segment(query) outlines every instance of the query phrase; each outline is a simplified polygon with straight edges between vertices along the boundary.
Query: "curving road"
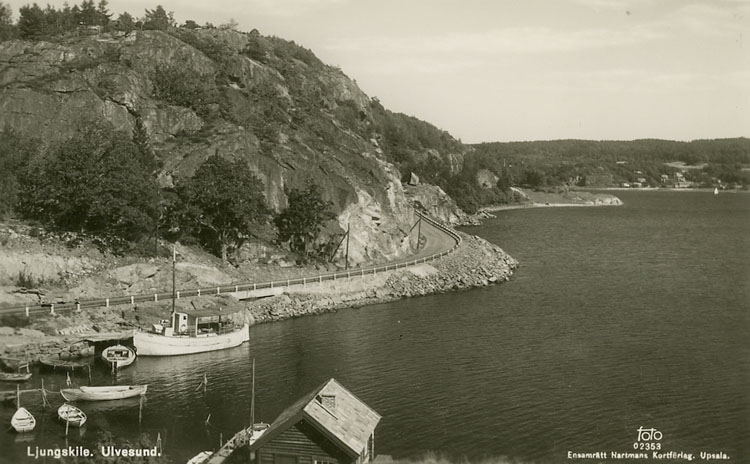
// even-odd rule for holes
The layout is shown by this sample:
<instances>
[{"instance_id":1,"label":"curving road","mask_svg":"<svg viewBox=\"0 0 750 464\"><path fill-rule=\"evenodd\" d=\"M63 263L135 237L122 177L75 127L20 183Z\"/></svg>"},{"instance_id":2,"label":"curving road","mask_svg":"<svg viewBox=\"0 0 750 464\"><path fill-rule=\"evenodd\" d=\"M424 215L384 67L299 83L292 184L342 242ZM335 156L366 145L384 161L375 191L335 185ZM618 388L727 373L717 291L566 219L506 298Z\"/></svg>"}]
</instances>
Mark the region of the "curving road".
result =
<instances>
[{"instance_id":1,"label":"curving road","mask_svg":"<svg viewBox=\"0 0 750 464\"><path fill-rule=\"evenodd\" d=\"M391 261L385 264L362 267L357 269L327 274L319 274L280 281L238 284L225 286L183 290L178 291L180 297L203 296L234 292L303 284L319 281L332 280L370 273L375 273L418 264L438 258L453 251L460 242L459 236L452 231L417 213L422 218L421 233L425 240L424 246L416 253L410 256ZM137 302L170 300L172 296L171 292L166 293L119 296L89 300L82 300L76 303L63 303L50 305L9 306L0 308L0 314L23 313L27 314L80 308L105 307L121 304L132 304Z\"/></svg>"}]
</instances>

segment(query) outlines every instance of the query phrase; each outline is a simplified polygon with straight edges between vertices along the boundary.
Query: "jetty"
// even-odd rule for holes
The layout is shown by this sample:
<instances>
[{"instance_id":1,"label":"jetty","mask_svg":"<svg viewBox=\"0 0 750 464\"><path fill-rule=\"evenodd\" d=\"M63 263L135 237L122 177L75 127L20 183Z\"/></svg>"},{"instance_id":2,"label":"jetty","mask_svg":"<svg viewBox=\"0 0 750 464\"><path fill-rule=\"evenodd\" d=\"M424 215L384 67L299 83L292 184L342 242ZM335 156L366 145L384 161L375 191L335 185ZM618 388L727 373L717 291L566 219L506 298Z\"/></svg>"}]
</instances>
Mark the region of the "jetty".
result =
<instances>
[{"instance_id":1,"label":"jetty","mask_svg":"<svg viewBox=\"0 0 750 464\"><path fill-rule=\"evenodd\" d=\"M270 426L267 424L253 424L253 425L243 429L238 432L215 452L209 456L207 460L203 461L203 464L222 464L238 449L255 442L266 430Z\"/></svg>"}]
</instances>

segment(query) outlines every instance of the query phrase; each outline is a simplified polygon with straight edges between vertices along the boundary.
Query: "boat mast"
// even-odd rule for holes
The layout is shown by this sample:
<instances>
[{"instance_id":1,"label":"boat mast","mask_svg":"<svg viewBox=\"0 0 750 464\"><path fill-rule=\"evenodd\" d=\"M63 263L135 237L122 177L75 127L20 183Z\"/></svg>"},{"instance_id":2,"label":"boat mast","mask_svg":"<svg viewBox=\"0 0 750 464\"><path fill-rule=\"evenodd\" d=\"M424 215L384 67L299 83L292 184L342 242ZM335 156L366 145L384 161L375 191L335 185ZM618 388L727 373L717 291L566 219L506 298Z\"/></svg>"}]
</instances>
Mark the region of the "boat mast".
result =
<instances>
[{"instance_id":1,"label":"boat mast","mask_svg":"<svg viewBox=\"0 0 750 464\"><path fill-rule=\"evenodd\" d=\"M254 416L255 412L254 399L254 392L255 388L254 387L255 365L255 358L253 358L252 363L252 377L251 400L251 437L253 432L254 426Z\"/></svg>"},{"instance_id":2,"label":"boat mast","mask_svg":"<svg viewBox=\"0 0 750 464\"><path fill-rule=\"evenodd\" d=\"M173 255L172 278L172 306L171 315L173 322L174 326L175 305L175 301L176 297L175 292L175 286L176 286L175 282L176 276L175 278L176 256L176 247L177 246L173 245Z\"/></svg>"}]
</instances>

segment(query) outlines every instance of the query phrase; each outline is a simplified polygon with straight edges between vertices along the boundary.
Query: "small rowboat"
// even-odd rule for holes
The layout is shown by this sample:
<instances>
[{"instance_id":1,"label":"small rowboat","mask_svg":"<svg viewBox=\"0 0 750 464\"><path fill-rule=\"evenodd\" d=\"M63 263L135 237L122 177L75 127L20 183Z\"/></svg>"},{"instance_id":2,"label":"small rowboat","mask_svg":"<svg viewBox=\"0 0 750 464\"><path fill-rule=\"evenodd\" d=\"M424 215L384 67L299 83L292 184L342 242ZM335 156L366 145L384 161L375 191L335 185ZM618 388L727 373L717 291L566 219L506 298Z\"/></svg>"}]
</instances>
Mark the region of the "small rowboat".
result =
<instances>
[{"instance_id":1,"label":"small rowboat","mask_svg":"<svg viewBox=\"0 0 750 464\"><path fill-rule=\"evenodd\" d=\"M187 460L187 464L202 464L206 463L213 454L213 452L211 451L203 451L192 457L188 462Z\"/></svg>"},{"instance_id":2,"label":"small rowboat","mask_svg":"<svg viewBox=\"0 0 750 464\"><path fill-rule=\"evenodd\" d=\"M40 358L39 363L44 367L50 368L54 370L58 370L74 371L78 368L90 368L91 364L90 362L85 362L69 361L53 358L47 357L49 358Z\"/></svg>"},{"instance_id":3,"label":"small rowboat","mask_svg":"<svg viewBox=\"0 0 750 464\"><path fill-rule=\"evenodd\" d=\"M29 364L31 363L31 359L20 358L4 357L0 357L0 365L4 365L6 369L14 371L19 371L24 367L28 368Z\"/></svg>"},{"instance_id":4,"label":"small rowboat","mask_svg":"<svg viewBox=\"0 0 750 464\"><path fill-rule=\"evenodd\" d=\"M30 379L32 375L31 373L8 373L0 372L0 381L17 382L22 382L26 381Z\"/></svg>"},{"instance_id":5,"label":"small rowboat","mask_svg":"<svg viewBox=\"0 0 750 464\"><path fill-rule=\"evenodd\" d=\"M104 361L113 366L114 369L125 367L133 363L136 357L136 353L131 348L121 345L115 345L105 348L102 352L101 357Z\"/></svg>"},{"instance_id":6,"label":"small rowboat","mask_svg":"<svg viewBox=\"0 0 750 464\"><path fill-rule=\"evenodd\" d=\"M24 407L20 407L11 418L11 425L18 433L28 432L32 431L36 425L36 421L33 415Z\"/></svg>"},{"instance_id":7,"label":"small rowboat","mask_svg":"<svg viewBox=\"0 0 750 464\"><path fill-rule=\"evenodd\" d=\"M65 403L59 407L58 411L58 415L61 420L73 426L80 427L85 424L87 419L86 415L83 411L76 407L72 405Z\"/></svg>"},{"instance_id":8,"label":"small rowboat","mask_svg":"<svg viewBox=\"0 0 750 464\"><path fill-rule=\"evenodd\" d=\"M145 394L147 389L147 385L126 385L124 386L82 386L78 388L65 389L61 389L60 393L66 401L98 401L115 400L129 398Z\"/></svg>"}]
</instances>

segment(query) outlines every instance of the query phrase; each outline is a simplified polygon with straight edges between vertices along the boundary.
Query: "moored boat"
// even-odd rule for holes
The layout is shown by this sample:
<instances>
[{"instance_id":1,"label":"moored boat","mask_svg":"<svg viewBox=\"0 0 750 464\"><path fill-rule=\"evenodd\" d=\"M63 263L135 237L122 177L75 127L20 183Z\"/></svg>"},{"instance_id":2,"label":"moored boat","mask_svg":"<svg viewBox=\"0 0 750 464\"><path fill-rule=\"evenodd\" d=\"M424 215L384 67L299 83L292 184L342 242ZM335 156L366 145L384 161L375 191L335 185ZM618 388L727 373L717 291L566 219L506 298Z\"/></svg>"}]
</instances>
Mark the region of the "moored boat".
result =
<instances>
[{"instance_id":1,"label":"moored boat","mask_svg":"<svg viewBox=\"0 0 750 464\"><path fill-rule=\"evenodd\" d=\"M249 325L235 326L231 318L213 311L197 311L192 313L175 312L172 316L171 325L153 324L151 332L135 331L133 339L138 356L167 356L188 354L219 350L236 347L249 340Z\"/></svg>"},{"instance_id":2,"label":"moored boat","mask_svg":"<svg viewBox=\"0 0 750 464\"><path fill-rule=\"evenodd\" d=\"M90 368L91 364L90 362L74 361L63 360L58 358L47 357L45 358L40 358L39 363L44 367L50 368L56 370L74 371L79 368L83 369Z\"/></svg>"},{"instance_id":3,"label":"moored boat","mask_svg":"<svg viewBox=\"0 0 750 464\"><path fill-rule=\"evenodd\" d=\"M159 324L153 324L150 331L135 331L133 337L133 344L139 356L171 356L206 352L226 349L236 347L249 340L249 325L245 323L239 327L234 321L231 314L221 313L222 309L214 310L199 310L188 312L176 312L175 307L175 301L178 296L175 286L176 258L176 247L173 251L172 266L172 308L170 320L163 321Z\"/></svg>"},{"instance_id":4,"label":"moored boat","mask_svg":"<svg viewBox=\"0 0 750 464\"><path fill-rule=\"evenodd\" d=\"M87 417L83 411L76 407L72 405L65 403L58 408L58 417L63 421L73 426L80 427L86 423Z\"/></svg>"},{"instance_id":5,"label":"moored boat","mask_svg":"<svg viewBox=\"0 0 750 464\"><path fill-rule=\"evenodd\" d=\"M19 407L12 417L11 420L11 425L16 431L20 433L29 432L33 430L36 424L36 421L34 417L27 409L23 407Z\"/></svg>"},{"instance_id":6,"label":"moored boat","mask_svg":"<svg viewBox=\"0 0 750 464\"><path fill-rule=\"evenodd\" d=\"M194 456L189 460L188 460L186 464L203 464L212 456L213 452L209 451L202 451Z\"/></svg>"},{"instance_id":7,"label":"moored boat","mask_svg":"<svg viewBox=\"0 0 750 464\"><path fill-rule=\"evenodd\" d=\"M262 422L258 423L254 423L255 415L255 403L254 399L255 393L255 360L253 357L252 368L251 412L250 423L252 425L239 431L214 453L206 452L205 451L193 457L189 463L200 464L223 464L228 457L238 448L244 446L250 446L256 441L269 429L270 425ZM201 459L197 459L204 453L209 453Z\"/></svg>"},{"instance_id":8,"label":"moored boat","mask_svg":"<svg viewBox=\"0 0 750 464\"><path fill-rule=\"evenodd\" d=\"M0 381L21 382L27 381L31 378L32 374L30 373L8 373L0 372Z\"/></svg>"},{"instance_id":9,"label":"moored boat","mask_svg":"<svg viewBox=\"0 0 750 464\"><path fill-rule=\"evenodd\" d=\"M128 366L134 362L137 354L129 347L122 345L114 345L106 348L102 351L101 356L102 359L114 368L117 369Z\"/></svg>"},{"instance_id":10,"label":"moored boat","mask_svg":"<svg viewBox=\"0 0 750 464\"><path fill-rule=\"evenodd\" d=\"M63 389L59 390L61 394L66 401L103 401L124 399L146 394L147 389L147 385L125 385L121 386L82 386L78 388Z\"/></svg>"},{"instance_id":11,"label":"moored boat","mask_svg":"<svg viewBox=\"0 0 750 464\"><path fill-rule=\"evenodd\" d=\"M22 358L4 357L0 357L0 365L4 366L7 369L13 371L19 371L23 368L27 368L28 370L29 364L33 361L29 358Z\"/></svg>"}]
</instances>

